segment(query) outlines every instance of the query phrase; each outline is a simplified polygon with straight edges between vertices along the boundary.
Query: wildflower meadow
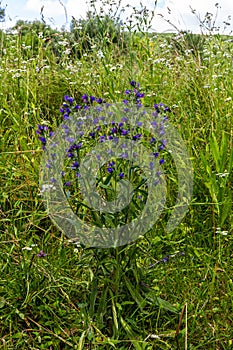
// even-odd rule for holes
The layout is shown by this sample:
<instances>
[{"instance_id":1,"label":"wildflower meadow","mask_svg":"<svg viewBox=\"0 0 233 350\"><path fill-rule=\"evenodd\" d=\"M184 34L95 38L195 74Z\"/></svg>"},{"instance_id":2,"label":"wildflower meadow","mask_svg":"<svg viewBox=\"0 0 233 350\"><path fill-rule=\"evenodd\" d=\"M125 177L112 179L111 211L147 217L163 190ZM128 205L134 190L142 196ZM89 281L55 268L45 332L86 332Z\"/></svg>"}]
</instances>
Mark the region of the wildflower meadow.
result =
<instances>
[{"instance_id":1,"label":"wildflower meadow","mask_svg":"<svg viewBox=\"0 0 233 350\"><path fill-rule=\"evenodd\" d=\"M153 14L144 9L139 13L134 12L124 26L116 14L119 7L112 1L106 14L103 7L98 14L93 3L86 20L73 18L70 31L52 29L44 20L31 22L19 20L12 30L0 31L0 144L1 148L0 177L1 280L0 285L0 349L55 349L114 349L229 350L233 348L233 223L232 219L233 117L233 36L219 33L218 28L205 26L207 18L200 22L201 35L177 29L174 33L154 33L150 27Z\"/></svg>"}]
</instances>

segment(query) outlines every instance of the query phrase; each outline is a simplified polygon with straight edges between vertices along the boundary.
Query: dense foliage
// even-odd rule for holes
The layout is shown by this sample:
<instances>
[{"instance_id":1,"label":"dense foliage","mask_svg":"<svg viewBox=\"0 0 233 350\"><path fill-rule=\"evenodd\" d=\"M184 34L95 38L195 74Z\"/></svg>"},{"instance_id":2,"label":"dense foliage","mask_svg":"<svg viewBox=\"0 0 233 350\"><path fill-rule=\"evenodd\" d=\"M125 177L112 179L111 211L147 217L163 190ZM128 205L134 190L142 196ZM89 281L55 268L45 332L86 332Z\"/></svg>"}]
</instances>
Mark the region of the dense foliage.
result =
<instances>
[{"instance_id":1,"label":"dense foliage","mask_svg":"<svg viewBox=\"0 0 233 350\"><path fill-rule=\"evenodd\" d=\"M233 340L232 335L233 322L232 315L233 296L232 265L232 189L233 143L232 126L233 90L232 37L211 34L198 36L181 33L177 36L170 34L127 33L126 38L119 26L106 18L93 17L92 22L73 22L71 33L54 31L43 23L18 22L14 32L1 33L0 143L1 149L0 172L1 190L0 197L1 233L0 332L2 349L148 349L231 349ZM43 206L38 185L44 132L55 130L64 119L59 110L63 107L64 96L72 96L80 106L89 95L110 102L122 102L131 81L141 82L141 101L146 106L152 106L161 102L170 107L169 121L176 127L190 152L194 174L194 190L188 213L180 225L172 233L165 232L166 223L173 209L178 183L177 175L171 155L165 154L164 170L167 178L167 191L166 208L152 229L135 242L122 247L107 249L92 249L69 242L49 218Z\"/></svg>"}]
</instances>

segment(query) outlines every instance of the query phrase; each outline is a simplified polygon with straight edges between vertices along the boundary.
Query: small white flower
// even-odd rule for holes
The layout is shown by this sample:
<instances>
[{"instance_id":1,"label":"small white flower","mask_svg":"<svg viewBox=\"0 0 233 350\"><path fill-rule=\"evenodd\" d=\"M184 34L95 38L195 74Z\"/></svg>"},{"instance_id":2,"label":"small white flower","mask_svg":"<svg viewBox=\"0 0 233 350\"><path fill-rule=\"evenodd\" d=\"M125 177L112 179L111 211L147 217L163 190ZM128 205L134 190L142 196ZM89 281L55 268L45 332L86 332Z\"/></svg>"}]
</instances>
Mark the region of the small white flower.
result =
<instances>
[{"instance_id":1,"label":"small white flower","mask_svg":"<svg viewBox=\"0 0 233 350\"><path fill-rule=\"evenodd\" d=\"M104 54L102 50L99 50L97 53L97 57L100 58L104 58Z\"/></svg>"},{"instance_id":2,"label":"small white flower","mask_svg":"<svg viewBox=\"0 0 233 350\"><path fill-rule=\"evenodd\" d=\"M48 192L52 190L56 190L56 187L52 184L44 184L43 183L42 188L40 191L41 193Z\"/></svg>"}]
</instances>

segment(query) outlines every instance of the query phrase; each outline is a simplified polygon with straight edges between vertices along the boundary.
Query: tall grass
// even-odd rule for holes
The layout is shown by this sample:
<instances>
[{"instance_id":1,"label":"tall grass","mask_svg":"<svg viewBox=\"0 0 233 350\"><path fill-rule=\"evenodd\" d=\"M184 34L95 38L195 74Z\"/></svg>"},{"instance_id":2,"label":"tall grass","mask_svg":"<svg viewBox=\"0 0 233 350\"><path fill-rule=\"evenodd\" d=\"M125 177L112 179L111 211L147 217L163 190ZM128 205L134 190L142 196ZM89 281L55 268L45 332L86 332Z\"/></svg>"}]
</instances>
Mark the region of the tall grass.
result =
<instances>
[{"instance_id":1,"label":"tall grass","mask_svg":"<svg viewBox=\"0 0 233 350\"><path fill-rule=\"evenodd\" d=\"M1 193L1 257L0 320L1 348L6 349L171 349L230 349L233 341L232 332L233 323L232 314L233 297L232 282L232 133L232 100L233 96L232 79L232 38L215 35L203 36L194 49L188 45L184 33L172 38L163 34L130 33L123 47L112 42L94 42L90 50L82 53L79 58L69 56L72 49L68 33L38 34L31 32L24 35L19 31L13 34L1 34L1 87L0 91L1 121L1 161L0 165ZM64 95L71 95L81 102L81 96L85 93L104 98L108 101L121 101L124 97L123 93L132 79L140 82L145 95L143 102L146 107L161 101L170 106L173 112L169 118L184 140L192 157L194 172L194 191L188 214L179 226L171 233L165 233L166 220L172 209L168 206L174 202L174 198L168 198L167 203L168 210L149 233L134 243L115 249L89 249L71 244L51 222L43 207L38 187L40 161L42 152L40 143L35 132L38 123L54 129L63 121L59 111ZM169 186L177 186L177 180L174 174ZM37 255L41 250L45 252L46 256Z\"/></svg>"}]
</instances>

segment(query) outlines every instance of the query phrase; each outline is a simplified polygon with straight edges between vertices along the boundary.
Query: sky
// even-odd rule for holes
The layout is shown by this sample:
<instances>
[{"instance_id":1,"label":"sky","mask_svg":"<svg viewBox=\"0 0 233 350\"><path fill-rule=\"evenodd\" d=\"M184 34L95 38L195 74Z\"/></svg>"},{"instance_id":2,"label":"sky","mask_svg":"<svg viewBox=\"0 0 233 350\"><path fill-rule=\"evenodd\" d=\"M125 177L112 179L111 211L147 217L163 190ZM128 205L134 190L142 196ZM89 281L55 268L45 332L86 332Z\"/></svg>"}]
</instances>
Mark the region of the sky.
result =
<instances>
[{"instance_id":1,"label":"sky","mask_svg":"<svg viewBox=\"0 0 233 350\"><path fill-rule=\"evenodd\" d=\"M195 33L201 32L197 17L203 19L207 12L211 13L215 16L218 11L216 23L220 28L220 33L233 34L233 17L231 22L228 17L233 14L233 0L158 0L155 9L154 6L155 0L121 0L122 8L128 4L140 9L140 2L151 11L155 10L155 15L152 24L152 30L155 32L170 32L175 31L173 26L166 21L168 20L180 30L188 30ZM68 30L72 15L77 19L82 18L86 18L86 13L88 9L88 5L85 0L2 0L1 6L6 8L6 18L4 23L0 23L0 28L4 29L12 27L18 19L31 21L42 18L40 14L43 5L43 15L46 22L54 28L60 29L64 25ZM132 12L128 6L123 14L123 20ZM100 6L100 0L95 1L97 10ZM223 21L230 22L229 26L224 25ZM192 13L192 9L196 10L196 15ZM220 4L217 10L216 3Z\"/></svg>"}]
</instances>

